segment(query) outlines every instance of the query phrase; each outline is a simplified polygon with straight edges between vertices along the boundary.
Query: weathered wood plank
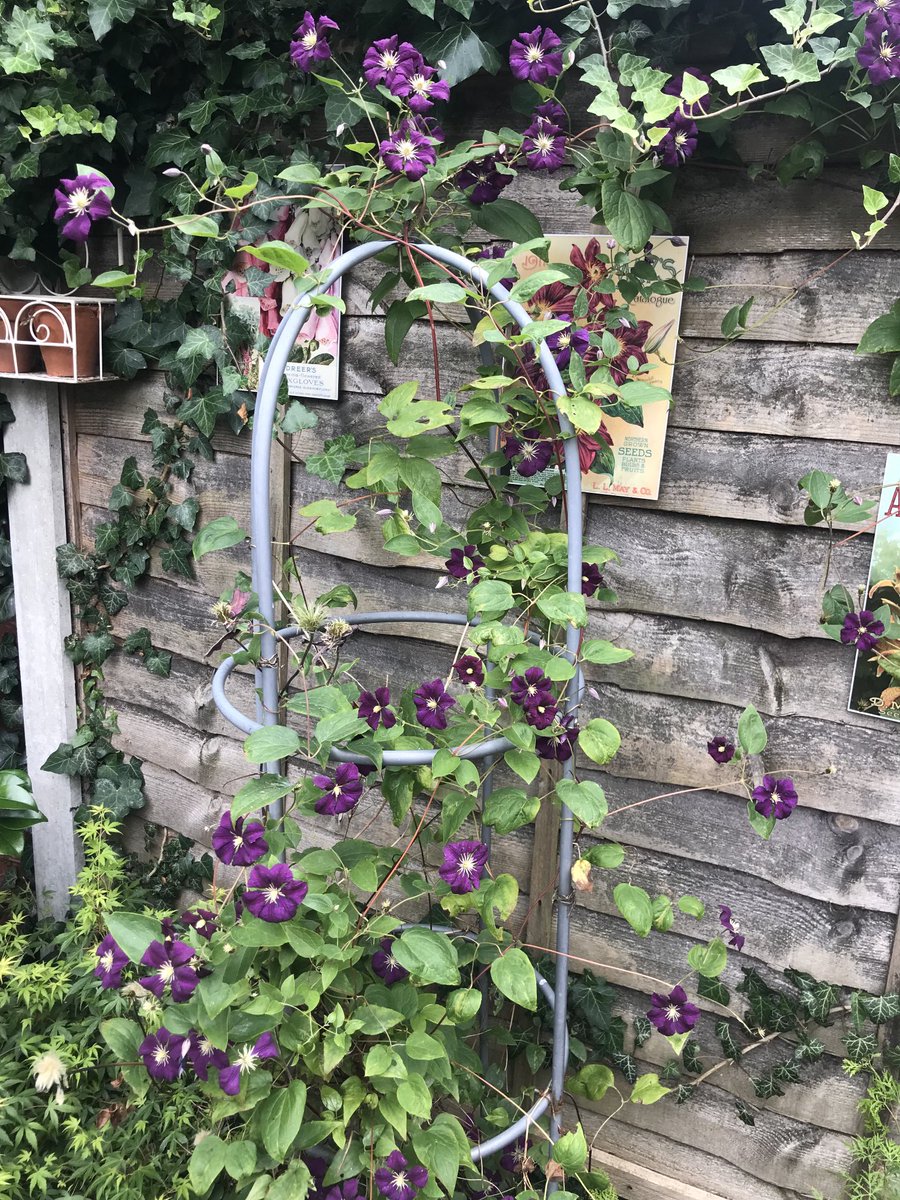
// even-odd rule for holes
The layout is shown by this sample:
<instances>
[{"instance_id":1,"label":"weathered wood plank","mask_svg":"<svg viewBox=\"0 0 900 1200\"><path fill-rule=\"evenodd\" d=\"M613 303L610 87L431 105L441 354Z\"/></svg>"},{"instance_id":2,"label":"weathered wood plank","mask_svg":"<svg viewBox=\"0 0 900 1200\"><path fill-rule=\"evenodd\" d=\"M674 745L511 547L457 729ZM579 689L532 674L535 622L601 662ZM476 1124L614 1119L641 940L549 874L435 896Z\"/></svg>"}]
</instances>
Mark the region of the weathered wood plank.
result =
<instances>
[{"instance_id":1,"label":"weathered wood plank","mask_svg":"<svg viewBox=\"0 0 900 1200\"><path fill-rule=\"evenodd\" d=\"M888 250L855 251L839 261L835 253L790 251L777 255L744 254L706 255L695 245L689 265L690 273L705 279L709 287L704 291L685 293L680 331L683 337L720 338L722 318L731 307L756 296L751 323L757 327L747 335L750 340L855 345L870 322L885 311L884 296L892 296L898 261L897 252ZM368 295L384 270L382 265L369 262L349 273L343 295L351 315L369 314ZM466 323L459 306L437 306L436 317ZM792 301L774 310L798 288L800 293Z\"/></svg>"},{"instance_id":2,"label":"weathered wood plank","mask_svg":"<svg viewBox=\"0 0 900 1200\"><path fill-rule=\"evenodd\" d=\"M74 734L77 722L74 670L63 649L63 641L72 631L71 602L56 569L55 548L67 540L64 486L64 464L58 386L51 382L10 380L4 385L16 417L3 431L3 451L26 456L29 476L23 483L9 481L7 489L11 559L16 605L16 636L20 666L25 750L35 801L47 821L32 828L37 903L41 915L63 920L70 904L69 888L73 885L80 862L80 851L71 815L81 800L79 780L42 769L47 757Z\"/></svg>"}]
</instances>

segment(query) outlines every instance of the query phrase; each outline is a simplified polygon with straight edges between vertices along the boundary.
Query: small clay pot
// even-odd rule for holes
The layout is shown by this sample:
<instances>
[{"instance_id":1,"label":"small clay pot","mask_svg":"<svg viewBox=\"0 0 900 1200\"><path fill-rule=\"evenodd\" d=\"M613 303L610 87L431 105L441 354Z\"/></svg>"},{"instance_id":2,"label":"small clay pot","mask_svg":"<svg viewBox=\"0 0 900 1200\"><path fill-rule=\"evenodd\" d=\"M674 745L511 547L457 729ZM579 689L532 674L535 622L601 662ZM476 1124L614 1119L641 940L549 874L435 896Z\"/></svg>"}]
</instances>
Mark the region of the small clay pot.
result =
<instances>
[{"instance_id":1,"label":"small clay pot","mask_svg":"<svg viewBox=\"0 0 900 1200\"><path fill-rule=\"evenodd\" d=\"M10 341L0 340L0 375L39 373L41 368L39 352L33 342L33 337L27 316L16 329L17 319L23 308L28 302L27 298L19 299L8 299L0 299L0 308L8 320L12 337L27 343L13 346ZM5 338L7 333L5 325L0 320L0 339Z\"/></svg>"},{"instance_id":2,"label":"small clay pot","mask_svg":"<svg viewBox=\"0 0 900 1200\"><path fill-rule=\"evenodd\" d=\"M91 304L74 306L75 330L71 327L73 307L62 301L58 307L43 307L36 309L31 319L31 328L42 355L45 371L49 376L78 379L98 376L100 372L100 321L99 306ZM74 337L75 347L71 346Z\"/></svg>"}]
</instances>

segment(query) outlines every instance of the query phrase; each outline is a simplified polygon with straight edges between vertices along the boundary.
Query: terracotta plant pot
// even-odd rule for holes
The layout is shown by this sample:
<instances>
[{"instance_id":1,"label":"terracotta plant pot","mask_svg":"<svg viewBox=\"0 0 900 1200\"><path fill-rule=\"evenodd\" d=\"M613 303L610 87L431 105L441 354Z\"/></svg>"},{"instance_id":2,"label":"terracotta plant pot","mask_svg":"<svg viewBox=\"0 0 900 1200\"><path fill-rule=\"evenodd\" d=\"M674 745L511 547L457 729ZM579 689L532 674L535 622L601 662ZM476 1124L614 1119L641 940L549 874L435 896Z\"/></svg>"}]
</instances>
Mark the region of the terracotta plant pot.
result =
<instances>
[{"instance_id":1,"label":"terracotta plant pot","mask_svg":"<svg viewBox=\"0 0 900 1200\"><path fill-rule=\"evenodd\" d=\"M4 340L0 340L0 374L24 374L40 372L41 367L38 349L33 343L33 337L27 315L16 330L17 317L28 302L27 298L17 299L0 299L0 308L7 318L12 336L28 343L15 345L15 352L12 344ZM0 320L0 339L6 338L7 333L6 326Z\"/></svg>"},{"instance_id":2,"label":"terracotta plant pot","mask_svg":"<svg viewBox=\"0 0 900 1200\"><path fill-rule=\"evenodd\" d=\"M51 376L82 379L100 375L100 320L99 307L92 304L74 305L75 324L74 333L71 327L73 308L65 302L60 302L58 308L47 306L36 309L31 319L31 328L41 353L46 373Z\"/></svg>"}]
</instances>

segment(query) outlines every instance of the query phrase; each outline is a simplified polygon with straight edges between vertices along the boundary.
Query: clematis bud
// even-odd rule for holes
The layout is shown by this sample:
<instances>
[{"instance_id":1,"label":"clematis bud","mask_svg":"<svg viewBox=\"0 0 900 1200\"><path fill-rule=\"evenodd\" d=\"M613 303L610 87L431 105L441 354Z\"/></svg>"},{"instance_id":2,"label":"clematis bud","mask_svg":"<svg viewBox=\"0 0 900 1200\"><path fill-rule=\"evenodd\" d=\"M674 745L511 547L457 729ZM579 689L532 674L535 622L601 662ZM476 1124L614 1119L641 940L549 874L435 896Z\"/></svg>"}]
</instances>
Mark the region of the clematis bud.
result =
<instances>
[{"instance_id":1,"label":"clematis bud","mask_svg":"<svg viewBox=\"0 0 900 1200\"><path fill-rule=\"evenodd\" d=\"M182 175L183 173L178 167L171 167L163 170L162 174L166 177L173 178Z\"/></svg>"},{"instance_id":2,"label":"clematis bud","mask_svg":"<svg viewBox=\"0 0 900 1200\"><path fill-rule=\"evenodd\" d=\"M200 148L203 153L208 155L213 153L213 147L208 143L203 143Z\"/></svg>"},{"instance_id":3,"label":"clematis bud","mask_svg":"<svg viewBox=\"0 0 900 1200\"><path fill-rule=\"evenodd\" d=\"M335 132L338 137L342 135L346 128L346 123L340 123L337 127Z\"/></svg>"},{"instance_id":4,"label":"clematis bud","mask_svg":"<svg viewBox=\"0 0 900 1200\"><path fill-rule=\"evenodd\" d=\"M445 60L440 59L437 63L438 69L445 70L447 65Z\"/></svg>"}]
</instances>

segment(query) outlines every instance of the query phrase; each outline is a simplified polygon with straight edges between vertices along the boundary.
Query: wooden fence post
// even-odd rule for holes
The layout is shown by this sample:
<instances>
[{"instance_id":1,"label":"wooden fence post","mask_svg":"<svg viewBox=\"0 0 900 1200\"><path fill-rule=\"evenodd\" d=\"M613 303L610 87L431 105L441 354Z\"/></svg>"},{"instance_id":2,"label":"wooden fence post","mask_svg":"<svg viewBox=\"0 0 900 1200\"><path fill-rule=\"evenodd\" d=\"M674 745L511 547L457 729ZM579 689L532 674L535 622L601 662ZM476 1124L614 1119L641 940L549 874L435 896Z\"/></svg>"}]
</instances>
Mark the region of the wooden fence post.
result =
<instances>
[{"instance_id":1,"label":"wooden fence post","mask_svg":"<svg viewBox=\"0 0 900 1200\"><path fill-rule=\"evenodd\" d=\"M71 815L82 799L78 779L42 771L42 764L61 742L69 740L76 729L76 700L74 670L63 649L64 638L73 631L70 600L56 567L56 547L67 541L64 470L58 385L41 381L8 379L3 383L16 417L4 432L4 450L24 453L28 466L28 482L8 484L9 521L27 765L37 803L48 822L35 827L32 833L39 912L60 919L65 915L80 859Z\"/></svg>"}]
</instances>

